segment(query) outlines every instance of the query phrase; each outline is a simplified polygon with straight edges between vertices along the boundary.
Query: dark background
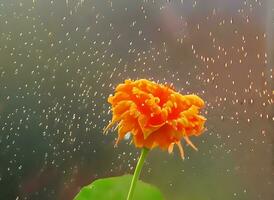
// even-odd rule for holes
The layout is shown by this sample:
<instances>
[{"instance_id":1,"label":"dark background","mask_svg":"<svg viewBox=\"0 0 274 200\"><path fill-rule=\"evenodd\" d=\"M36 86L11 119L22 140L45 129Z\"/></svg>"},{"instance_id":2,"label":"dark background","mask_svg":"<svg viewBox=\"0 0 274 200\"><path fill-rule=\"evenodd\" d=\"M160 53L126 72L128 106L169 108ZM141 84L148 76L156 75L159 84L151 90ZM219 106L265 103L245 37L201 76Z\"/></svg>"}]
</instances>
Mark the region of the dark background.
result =
<instances>
[{"instance_id":1,"label":"dark background","mask_svg":"<svg viewBox=\"0 0 274 200\"><path fill-rule=\"evenodd\" d=\"M142 180L158 186L168 200L182 200L186 199L199 200L272 200L274 196L274 150L273 119L274 2L270 0L220 0L148 1L54 0L50 1L34 0L0 0L0 199L54 199L63 200L72 199L82 186L87 184L98 178L132 173L140 151L126 141L121 142L117 148L113 147L117 132L113 132L106 136L102 134L103 127L107 125L111 117L106 99L113 91L115 85L127 79L146 78L168 84L173 84L176 89L184 94L193 93L200 95L207 103L203 113L208 119L206 125L208 130L201 137L191 139L199 148L198 153L185 145L186 160L182 161L177 150L171 155L156 149L150 153L142 174Z\"/></svg>"}]
</instances>

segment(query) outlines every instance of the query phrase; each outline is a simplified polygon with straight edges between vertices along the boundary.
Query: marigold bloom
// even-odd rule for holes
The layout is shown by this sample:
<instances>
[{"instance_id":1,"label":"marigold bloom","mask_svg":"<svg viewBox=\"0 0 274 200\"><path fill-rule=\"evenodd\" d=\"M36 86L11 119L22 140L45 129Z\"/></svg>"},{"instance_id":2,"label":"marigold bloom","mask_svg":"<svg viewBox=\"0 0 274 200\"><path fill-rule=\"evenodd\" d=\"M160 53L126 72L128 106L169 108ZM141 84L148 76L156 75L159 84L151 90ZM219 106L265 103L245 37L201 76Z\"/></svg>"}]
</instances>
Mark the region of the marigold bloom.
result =
<instances>
[{"instance_id":1,"label":"marigold bloom","mask_svg":"<svg viewBox=\"0 0 274 200\"><path fill-rule=\"evenodd\" d=\"M198 136L204 131L204 124L206 120L203 116L199 115L199 111L204 105L204 101L199 97L195 95L182 95L171 88L162 84L158 84L152 81L143 79L135 81L127 80L122 84L119 84L116 88L114 96L109 96L108 101L112 106L113 115L112 120L105 130L106 131L118 122L118 137L116 144L122 139L124 138L127 133L131 133L135 147L151 149L158 146L163 149L171 153L173 149L174 144L178 145L182 158L184 158L184 152L180 141L183 137L187 143L196 150L197 149L190 140L189 137L193 135Z\"/></svg>"}]
</instances>

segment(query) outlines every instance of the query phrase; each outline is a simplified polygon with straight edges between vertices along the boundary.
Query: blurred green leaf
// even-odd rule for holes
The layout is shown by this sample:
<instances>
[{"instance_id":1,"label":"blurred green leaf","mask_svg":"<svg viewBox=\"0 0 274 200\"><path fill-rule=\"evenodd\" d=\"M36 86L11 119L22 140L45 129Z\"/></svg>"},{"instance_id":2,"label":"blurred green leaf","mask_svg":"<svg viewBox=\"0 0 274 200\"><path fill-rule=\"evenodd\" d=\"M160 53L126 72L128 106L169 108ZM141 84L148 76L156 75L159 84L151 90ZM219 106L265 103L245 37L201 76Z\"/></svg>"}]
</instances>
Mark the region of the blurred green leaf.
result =
<instances>
[{"instance_id":1,"label":"blurred green leaf","mask_svg":"<svg viewBox=\"0 0 274 200\"><path fill-rule=\"evenodd\" d=\"M74 199L75 200L126 200L127 195L132 177L132 175L123 175L125 176L114 177L102 179L99 179L95 181L89 185L82 188L81 190ZM134 196L133 200L164 200L163 196L159 190L156 187L149 184L143 182L139 180L135 189Z\"/></svg>"}]
</instances>

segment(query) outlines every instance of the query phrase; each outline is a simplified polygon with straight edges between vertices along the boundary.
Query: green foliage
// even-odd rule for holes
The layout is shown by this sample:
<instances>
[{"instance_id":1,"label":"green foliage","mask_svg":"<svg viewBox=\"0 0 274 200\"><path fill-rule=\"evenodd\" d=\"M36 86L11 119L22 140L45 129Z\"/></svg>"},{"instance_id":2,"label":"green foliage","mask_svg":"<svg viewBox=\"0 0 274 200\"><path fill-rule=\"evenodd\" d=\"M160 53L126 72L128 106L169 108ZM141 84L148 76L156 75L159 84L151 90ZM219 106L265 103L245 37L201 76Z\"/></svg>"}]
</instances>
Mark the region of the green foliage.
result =
<instances>
[{"instance_id":1,"label":"green foliage","mask_svg":"<svg viewBox=\"0 0 274 200\"><path fill-rule=\"evenodd\" d=\"M123 175L125 176L114 177L102 179L99 179L95 181L89 185L82 188L81 190L74 199L75 200L126 200L127 195L132 177L132 175ZM161 193L156 187L138 180L135 190L133 199L136 200L164 200L164 199Z\"/></svg>"}]
</instances>

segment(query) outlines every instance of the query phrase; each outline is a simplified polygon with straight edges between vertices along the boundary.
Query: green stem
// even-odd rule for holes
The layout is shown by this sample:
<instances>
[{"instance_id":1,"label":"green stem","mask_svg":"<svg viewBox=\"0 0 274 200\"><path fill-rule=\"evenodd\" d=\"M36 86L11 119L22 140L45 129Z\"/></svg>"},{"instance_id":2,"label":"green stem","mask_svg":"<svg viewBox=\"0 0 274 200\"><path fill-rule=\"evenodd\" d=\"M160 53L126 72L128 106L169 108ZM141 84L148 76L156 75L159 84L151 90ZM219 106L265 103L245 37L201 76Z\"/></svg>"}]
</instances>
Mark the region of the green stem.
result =
<instances>
[{"instance_id":1,"label":"green stem","mask_svg":"<svg viewBox=\"0 0 274 200\"><path fill-rule=\"evenodd\" d=\"M141 154L141 155L137 164L135 170L131 183L127 198L127 200L132 200L133 198L134 190L136 186L136 184L139 178L144 162L147 155L149 151L148 149L144 148L143 147Z\"/></svg>"}]
</instances>

